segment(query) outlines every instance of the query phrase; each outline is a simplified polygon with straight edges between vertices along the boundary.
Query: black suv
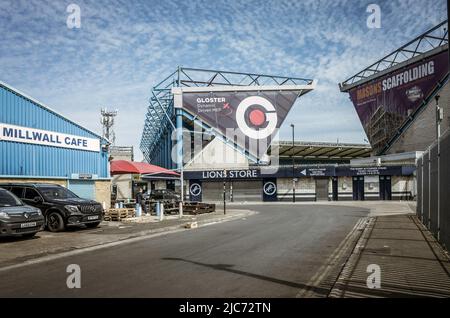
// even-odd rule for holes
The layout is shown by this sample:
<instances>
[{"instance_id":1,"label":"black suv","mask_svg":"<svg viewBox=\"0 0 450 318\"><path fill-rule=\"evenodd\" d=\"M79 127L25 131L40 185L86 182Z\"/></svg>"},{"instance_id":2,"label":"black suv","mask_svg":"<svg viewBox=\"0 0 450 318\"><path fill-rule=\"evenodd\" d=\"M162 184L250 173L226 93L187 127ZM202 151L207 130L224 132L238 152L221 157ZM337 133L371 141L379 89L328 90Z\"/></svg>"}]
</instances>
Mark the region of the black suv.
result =
<instances>
[{"instance_id":1,"label":"black suv","mask_svg":"<svg viewBox=\"0 0 450 318\"><path fill-rule=\"evenodd\" d=\"M102 205L95 201L81 198L63 186L53 184L21 183L15 184L10 183L6 184L0 184L0 187L10 191L22 200L26 204L39 208L45 217L47 229L52 232L58 232L62 231L68 226L76 226L84 224L88 227L96 227L102 222L103 209Z\"/></svg>"}]
</instances>

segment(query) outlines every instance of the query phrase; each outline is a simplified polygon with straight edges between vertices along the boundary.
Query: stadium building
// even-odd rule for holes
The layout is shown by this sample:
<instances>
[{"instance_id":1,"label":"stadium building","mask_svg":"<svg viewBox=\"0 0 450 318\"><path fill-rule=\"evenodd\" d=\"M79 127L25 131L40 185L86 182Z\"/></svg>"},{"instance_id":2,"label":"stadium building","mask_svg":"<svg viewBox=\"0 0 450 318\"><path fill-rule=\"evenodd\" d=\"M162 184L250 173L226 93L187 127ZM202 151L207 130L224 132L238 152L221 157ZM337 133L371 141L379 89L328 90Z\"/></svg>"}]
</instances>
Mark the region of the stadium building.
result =
<instances>
[{"instance_id":1,"label":"stadium building","mask_svg":"<svg viewBox=\"0 0 450 318\"><path fill-rule=\"evenodd\" d=\"M91 131L63 116L42 103L4 83L0 81L0 182L16 182L53 183L65 186L83 198L94 199L108 207L110 203L110 184L108 158L108 141Z\"/></svg>"},{"instance_id":2,"label":"stadium building","mask_svg":"<svg viewBox=\"0 0 450 318\"><path fill-rule=\"evenodd\" d=\"M339 144L276 140L271 133L282 124L284 119L297 100L314 89L314 81L310 79L285 77L233 72L179 68L152 89L140 147L147 162L179 171L183 177L183 191L185 199L193 201L222 201L225 192L225 200L234 202L255 201L290 201L412 199L414 191L413 177L414 167L413 163L390 159L381 164L371 158L372 148L366 144ZM260 145L256 151L250 147L252 137L256 139L262 135L270 140L265 147ZM250 142L240 140L227 132L229 128L237 128L249 136ZM369 160L353 164L354 160ZM176 189L181 190L179 182Z\"/></svg>"}]
</instances>

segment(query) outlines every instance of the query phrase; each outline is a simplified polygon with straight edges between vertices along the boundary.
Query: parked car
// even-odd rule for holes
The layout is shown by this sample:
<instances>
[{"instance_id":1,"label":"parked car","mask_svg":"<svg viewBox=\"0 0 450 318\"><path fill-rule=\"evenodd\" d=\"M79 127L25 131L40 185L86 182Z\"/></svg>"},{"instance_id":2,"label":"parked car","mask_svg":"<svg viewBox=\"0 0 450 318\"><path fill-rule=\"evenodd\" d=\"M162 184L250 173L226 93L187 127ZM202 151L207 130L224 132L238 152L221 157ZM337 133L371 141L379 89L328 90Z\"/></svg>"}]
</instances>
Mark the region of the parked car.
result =
<instances>
[{"instance_id":1,"label":"parked car","mask_svg":"<svg viewBox=\"0 0 450 318\"><path fill-rule=\"evenodd\" d=\"M158 189L156 190L152 190L148 197L149 200L158 201L177 201L181 200L181 196L179 194L172 190L166 189Z\"/></svg>"},{"instance_id":2,"label":"parked car","mask_svg":"<svg viewBox=\"0 0 450 318\"><path fill-rule=\"evenodd\" d=\"M14 236L33 237L38 232L43 230L45 221L40 209L25 204L17 197L12 193L4 189L0 188L0 237L9 236Z\"/></svg>"},{"instance_id":3,"label":"parked car","mask_svg":"<svg viewBox=\"0 0 450 318\"><path fill-rule=\"evenodd\" d=\"M7 189L13 193L27 204L39 208L44 216L47 229L52 232L59 232L64 230L69 226L76 226L85 225L92 228L97 226L101 223L103 214L103 208L101 204L95 201L81 198L63 186L52 184L41 184L37 183L17 184L10 183L8 184L0 184L0 187Z\"/></svg>"}]
</instances>

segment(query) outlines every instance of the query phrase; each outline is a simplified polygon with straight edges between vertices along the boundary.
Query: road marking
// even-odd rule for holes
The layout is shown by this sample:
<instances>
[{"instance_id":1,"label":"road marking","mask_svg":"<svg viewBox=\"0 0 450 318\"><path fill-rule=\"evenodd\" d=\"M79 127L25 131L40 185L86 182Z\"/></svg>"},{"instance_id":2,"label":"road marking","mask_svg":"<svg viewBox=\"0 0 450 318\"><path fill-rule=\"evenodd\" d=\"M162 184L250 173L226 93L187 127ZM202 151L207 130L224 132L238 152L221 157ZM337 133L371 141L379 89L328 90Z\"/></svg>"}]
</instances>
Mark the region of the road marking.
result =
<instances>
[{"instance_id":1,"label":"road marking","mask_svg":"<svg viewBox=\"0 0 450 318\"><path fill-rule=\"evenodd\" d=\"M341 298L344 296L346 287L360 259L362 251L365 247L370 236L373 230L376 219L375 217L369 217L367 224L360 236L356 244L349 257L343 266L333 287L329 294L329 297L336 298Z\"/></svg>"}]
</instances>

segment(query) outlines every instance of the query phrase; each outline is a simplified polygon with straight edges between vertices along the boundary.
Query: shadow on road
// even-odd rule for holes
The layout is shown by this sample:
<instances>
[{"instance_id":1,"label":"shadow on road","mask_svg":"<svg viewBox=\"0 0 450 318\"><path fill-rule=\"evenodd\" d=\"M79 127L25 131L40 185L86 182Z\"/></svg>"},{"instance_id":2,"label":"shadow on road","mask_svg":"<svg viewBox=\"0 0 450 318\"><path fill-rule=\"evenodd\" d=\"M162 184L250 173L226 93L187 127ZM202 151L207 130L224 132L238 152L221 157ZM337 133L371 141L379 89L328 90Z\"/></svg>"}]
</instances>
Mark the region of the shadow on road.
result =
<instances>
[{"instance_id":1,"label":"shadow on road","mask_svg":"<svg viewBox=\"0 0 450 318\"><path fill-rule=\"evenodd\" d=\"M217 270L224 271L253 278L270 282L304 290L307 289L313 291L318 294L326 296L329 294L330 290L328 289L311 286L304 284L292 282L262 275L247 272L235 269L233 269L234 265L228 264L209 264L188 260L180 258L162 258L162 260L180 261L210 268Z\"/></svg>"}]
</instances>

